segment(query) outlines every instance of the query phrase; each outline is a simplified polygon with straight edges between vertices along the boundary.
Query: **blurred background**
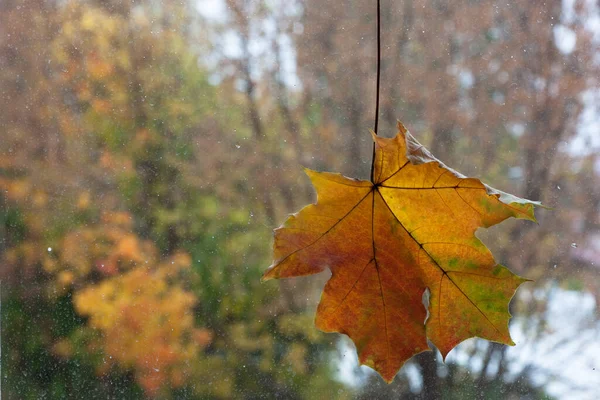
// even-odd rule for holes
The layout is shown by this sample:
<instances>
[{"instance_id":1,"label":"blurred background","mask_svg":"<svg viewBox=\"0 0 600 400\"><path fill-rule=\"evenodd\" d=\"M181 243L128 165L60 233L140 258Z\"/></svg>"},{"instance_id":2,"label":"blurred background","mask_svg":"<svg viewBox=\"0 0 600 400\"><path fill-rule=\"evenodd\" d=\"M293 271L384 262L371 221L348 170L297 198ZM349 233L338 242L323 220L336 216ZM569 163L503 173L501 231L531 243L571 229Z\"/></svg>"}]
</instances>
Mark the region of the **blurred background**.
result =
<instances>
[{"instance_id":1,"label":"blurred background","mask_svg":"<svg viewBox=\"0 0 600 400\"><path fill-rule=\"evenodd\" d=\"M437 351L417 356L404 367L390 386L368 368L358 366L353 345L342 335L320 333L312 323L326 275L261 284L258 279L271 261L272 229L315 197L302 166L367 179L370 170L375 90L375 0L88 0L1 0L0 5L0 199L1 393L4 399L155 399L313 399L434 398L453 399L596 399L600 389L600 67L600 4L595 0L507 1L382 0L382 72L380 134L391 137L398 118L446 164L503 190L553 207L537 210L539 224L511 220L479 234L501 263L533 281L522 286L511 304L513 348L471 338L452 351L444 365Z\"/></svg>"}]
</instances>

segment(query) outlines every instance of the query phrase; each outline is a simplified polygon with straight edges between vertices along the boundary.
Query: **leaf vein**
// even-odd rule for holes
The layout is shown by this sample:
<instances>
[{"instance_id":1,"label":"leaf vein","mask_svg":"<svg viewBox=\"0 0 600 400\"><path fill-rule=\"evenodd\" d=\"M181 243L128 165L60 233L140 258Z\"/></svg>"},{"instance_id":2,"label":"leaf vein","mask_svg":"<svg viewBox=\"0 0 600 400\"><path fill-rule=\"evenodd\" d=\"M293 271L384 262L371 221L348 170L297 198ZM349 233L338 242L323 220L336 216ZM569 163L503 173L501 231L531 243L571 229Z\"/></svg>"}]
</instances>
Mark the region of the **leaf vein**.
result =
<instances>
[{"instance_id":1,"label":"leaf vein","mask_svg":"<svg viewBox=\"0 0 600 400\"><path fill-rule=\"evenodd\" d=\"M319 237L309 244L292 252L286 256L281 259L277 261L277 265L280 265L293 255L310 247L316 243L325 236L333 229L342 221L353 211L363 202L372 191L370 191L360 200L342 217L326 231Z\"/></svg>"},{"instance_id":2,"label":"leaf vein","mask_svg":"<svg viewBox=\"0 0 600 400\"><path fill-rule=\"evenodd\" d=\"M385 199L377 189L377 191L386 206L390 212L403 228L415 243L417 243L421 248L429 257L433 262L448 278L461 293L479 312L498 333L501 334L500 330L491 322L487 316L470 298L447 273L447 271L442 268L429 252L424 249L422 244L417 241L409 232L404 225L398 218L392 210Z\"/></svg>"}]
</instances>

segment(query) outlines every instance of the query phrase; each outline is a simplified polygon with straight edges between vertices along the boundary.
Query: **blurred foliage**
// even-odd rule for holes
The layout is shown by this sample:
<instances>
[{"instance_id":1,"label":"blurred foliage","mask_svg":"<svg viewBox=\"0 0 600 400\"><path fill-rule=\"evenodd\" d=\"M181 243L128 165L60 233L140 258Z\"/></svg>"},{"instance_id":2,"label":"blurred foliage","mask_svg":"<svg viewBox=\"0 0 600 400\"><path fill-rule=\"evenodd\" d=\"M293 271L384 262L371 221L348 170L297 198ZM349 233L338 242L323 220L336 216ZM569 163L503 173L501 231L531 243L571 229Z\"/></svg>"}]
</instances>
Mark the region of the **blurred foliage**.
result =
<instances>
[{"instance_id":1,"label":"blurred foliage","mask_svg":"<svg viewBox=\"0 0 600 400\"><path fill-rule=\"evenodd\" d=\"M247 171L234 171L243 160L229 153L245 133L221 136L242 120L245 104L236 98L219 96L217 88L209 84L186 26L190 24L187 7L173 3L45 2L29 1L22 4L5 4L1 22L11 33L0 51L10 70L3 73L3 104L14 103L3 110L4 138L1 167L3 254L3 301L3 394L8 398L78 398L84 393L93 398L187 398L275 397L298 398L317 388L332 392L342 385L331 382L332 371L326 362L328 340L310 326L309 314L275 309L277 290L259 285L260 274L268 260L269 227L251 222L255 203L247 202ZM27 117L11 114L16 104L30 110ZM26 21L37 20L42 26L31 31ZM12 82L18 75L24 83ZM39 124L27 124L34 117Z\"/></svg>"},{"instance_id":2,"label":"blurred foliage","mask_svg":"<svg viewBox=\"0 0 600 400\"><path fill-rule=\"evenodd\" d=\"M373 8L371 2L226 0L224 19L201 18L196 2L141 0L8 0L0 3L0 279L2 283L2 394L6 399L73 398L123 399L338 398L414 395L403 372L390 387L341 383L333 360L338 352L337 336L319 333L312 324L321 281L299 279L261 285L258 279L270 261L271 228L314 197L299 165L354 174L368 172L371 146L368 130L373 120ZM584 243L598 228L597 206L600 196L594 153L576 163L558 147L574 133L582 107L581 92L596 85L590 55L595 49L581 19L568 25L577 35L577 47L571 54L556 53L551 22L559 20L561 1L547 7L536 3L456 2L422 1L384 4L384 76L381 131L385 134L400 116L423 142L444 143L432 151L448 164L512 192L556 206L555 219L540 218L540 228L494 231L491 247L516 273L545 282L598 294L597 270L586 255L572 252L570 242ZM526 374L514 390L503 374L504 353L492 346L480 354L485 362L478 377L463 369L443 377L429 358L414 364L426 383L420 395L445 384L447 398L473 394L472 387L540 398L540 390ZM518 314L544 317L547 301L537 299L513 305ZM298 60L297 81L291 80L290 47ZM568 279L547 267L553 264L568 266ZM506 243L519 240L522 253L508 253ZM491 373L490 360L499 360L496 374ZM469 70L473 86L463 84ZM231 37L240 51L230 52Z\"/></svg>"}]
</instances>

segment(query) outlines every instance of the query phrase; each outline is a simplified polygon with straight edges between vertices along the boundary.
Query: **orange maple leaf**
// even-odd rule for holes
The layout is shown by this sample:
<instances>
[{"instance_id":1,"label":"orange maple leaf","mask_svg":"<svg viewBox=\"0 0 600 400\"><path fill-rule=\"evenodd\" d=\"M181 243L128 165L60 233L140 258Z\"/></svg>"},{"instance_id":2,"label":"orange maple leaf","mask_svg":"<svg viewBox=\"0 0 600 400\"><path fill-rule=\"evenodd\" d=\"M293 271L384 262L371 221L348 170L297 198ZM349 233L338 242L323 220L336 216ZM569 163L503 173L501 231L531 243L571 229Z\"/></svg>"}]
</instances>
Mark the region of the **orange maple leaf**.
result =
<instances>
[{"instance_id":1,"label":"orange maple leaf","mask_svg":"<svg viewBox=\"0 0 600 400\"><path fill-rule=\"evenodd\" d=\"M263 275L263 280L316 274L329 267L332 274L324 289L317 311L316 326L323 331L346 333L356 345L360 362L375 369L390 383L402 365L415 354L429 350L427 339L431 340L444 356L461 341L475 336L513 346L508 329L508 305L518 286L526 280L512 273L505 267L496 263L490 251L475 235L477 227L488 227L511 217L534 220L534 206L540 203L519 198L486 186L477 179L464 177L435 158L399 123L399 133L392 140L373 135L376 147L372 182L352 179L337 174L306 171L318 193L318 201L289 217L282 227L275 230L274 262ZM429 295L428 311L422 301L427 290Z\"/></svg>"}]
</instances>

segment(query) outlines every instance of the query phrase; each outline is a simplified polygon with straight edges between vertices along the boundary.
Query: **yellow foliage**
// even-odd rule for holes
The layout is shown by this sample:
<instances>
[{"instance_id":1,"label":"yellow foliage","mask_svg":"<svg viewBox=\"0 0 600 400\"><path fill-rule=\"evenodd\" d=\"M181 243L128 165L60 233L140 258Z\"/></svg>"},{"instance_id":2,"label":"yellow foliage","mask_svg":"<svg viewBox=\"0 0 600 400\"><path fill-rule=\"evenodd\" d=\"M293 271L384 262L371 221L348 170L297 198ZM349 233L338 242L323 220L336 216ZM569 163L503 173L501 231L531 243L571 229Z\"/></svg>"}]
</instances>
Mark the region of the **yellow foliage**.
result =
<instances>
[{"instance_id":1,"label":"yellow foliage","mask_svg":"<svg viewBox=\"0 0 600 400\"><path fill-rule=\"evenodd\" d=\"M22 243L6 251L5 256L5 263L18 265L24 269L30 268L34 266L44 258L44 251L37 246L35 242L22 242Z\"/></svg>"},{"instance_id":2,"label":"yellow foliage","mask_svg":"<svg viewBox=\"0 0 600 400\"><path fill-rule=\"evenodd\" d=\"M114 69L112 64L100 58L97 53L93 53L87 57L87 70L91 78L99 80L103 79L107 77L112 74Z\"/></svg>"},{"instance_id":3,"label":"yellow foliage","mask_svg":"<svg viewBox=\"0 0 600 400\"><path fill-rule=\"evenodd\" d=\"M34 206L39 208L44 206L47 204L48 200L48 196L45 191L41 190L34 190L32 198L32 202Z\"/></svg>"},{"instance_id":4,"label":"yellow foliage","mask_svg":"<svg viewBox=\"0 0 600 400\"><path fill-rule=\"evenodd\" d=\"M87 192L82 192L79 196L77 202L77 207L80 209L87 209L90 205L91 200L91 196L89 192L85 191Z\"/></svg>"},{"instance_id":5,"label":"yellow foliage","mask_svg":"<svg viewBox=\"0 0 600 400\"><path fill-rule=\"evenodd\" d=\"M60 286L66 287L70 286L73 283L74 279L74 274L70 271L61 271L58 275L58 282Z\"/></svg>"},{"instance_id":6,"label":"yellow foliage","mask_svg":"<svg viewBox=\"0 0 600 400\"><path fill-rule=\"evenodd\" d=\"M118 225L124 228L131 229L133 223L133 219L130 213L124 212L107 212L102 215L102 222L106 224L113 224Z\"/></svg>"},{"instance_id":7,"label":"yellow foliage","mask_svg":"<svg viewBox=\"0 0 600 400\"><path fill-rule=\"evenodd\" d=\"M23 201L31 192L31 187L32 189L31 183L27 180L14 180L7 182L7 189L6 194L8 199L12 201Z\"/></svg>"},{"instance_id":8,"label":"yellow foliage","mask_svg":"<svg viewBox=\"0 0 600 400\"><path fill-rule=\"evenodd\" d=\"M99 114L108 114L111 112L112 106L110 102L110 101L102 99L96 98L94 98L91 102L92 108Z\"/></svg>"},{"instance_id":9,"label":"yellow foliage","mask_svg":"<svg viewBox=\"0 0 600 400\"><path fill-rule=\"evenodd\" d=\"M53 350L56 355L63 357L70 357L73 353L73 347L70 341L66 339L64 339L59 341L53 346Z\"/></svg>"},{"instance_id":10,"label":"yellow foliage","mask_svg":"<svg viewBox=\"0 0 600 400\"><path fill-rule=\"evenodd\" d=\"M80 314L89 316L89 326L102 331L102 347L105 353L123 367L133 369L137 380L148 394L155 395L166 385L177 387L183 384L193 372L192 368L197 359L198 353L212 341L212 333L205 329L194 328L193 308L196 302L195 296L178 285L171 283L167 280L169 273L165 271L173 266L182 269L186 261L189 269L189 257L180 254L164 262L156 271L145 265L134 268L128 272L79 291L74 297L75 307Z\"/></svg>"},{"instance_id":11,"label":"yellow foliage","mask_svg":"<svg viewBox=\"0 0 600 400\"><path fill-rule=\"evenodd\" d=\"M132 219L130 214L121 212L114 213L104 213L101 219L101 224L90 227L79 228L66 234L55 250L59 260L50 259L44 262L44 269L49 273L57 275L57 286L53 289L60 293L72 285L81 286L93 271L105 276L112 276L122 271L126 271L141 265L155 265L158 251L150 241L142 240L132 232ZM80 196L79 206L89 201L89 194Z\"/></svg>"}]
</instances>

